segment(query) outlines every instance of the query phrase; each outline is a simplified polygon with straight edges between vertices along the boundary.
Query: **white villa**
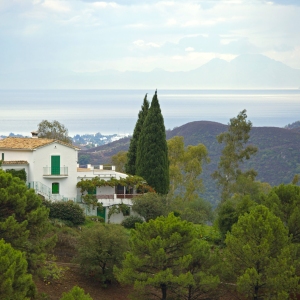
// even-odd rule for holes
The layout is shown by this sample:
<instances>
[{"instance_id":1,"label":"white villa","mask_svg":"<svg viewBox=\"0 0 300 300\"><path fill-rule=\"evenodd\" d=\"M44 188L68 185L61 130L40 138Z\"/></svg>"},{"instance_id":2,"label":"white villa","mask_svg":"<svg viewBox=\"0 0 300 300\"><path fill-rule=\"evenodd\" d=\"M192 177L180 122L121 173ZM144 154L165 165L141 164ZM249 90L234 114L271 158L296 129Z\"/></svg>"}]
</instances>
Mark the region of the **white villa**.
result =
<instances>
[{"instance_id":1,"label":"white villa","mask_svg":"<svg viewBox=\"0 0 300 300\"><path fill-rule=\"evenodd\" d=\"M71 200L80 204L84 208L86 215L94 215L102 216L107 222L109 208L115 205L123 203L130 207L132 204L131 199L134 195L126 194L126 188L122 186L110 187L107 186L96 189L95 193L97 200L103 204L104 210L88 208L82 202L82 196L80 190L76 186L77 182L87 179L91 179L97 176L104 180L126 178L126 174L116 172L114 166L105 169L101 164L98 168L90 165L85 168L79 168L78 162L78 147L64 143L58 140L38 138L36 132L32 132L32 138L24 138L10 137L0 140L0 159L2 163L1 169L5 170L9 169L20 170L25 169L27 177L27 185L48 200L55 201L66 201ZM124 218L123 213L111 215L110 222L115 223L120 223Z\"/></svg>"}]
</instances>

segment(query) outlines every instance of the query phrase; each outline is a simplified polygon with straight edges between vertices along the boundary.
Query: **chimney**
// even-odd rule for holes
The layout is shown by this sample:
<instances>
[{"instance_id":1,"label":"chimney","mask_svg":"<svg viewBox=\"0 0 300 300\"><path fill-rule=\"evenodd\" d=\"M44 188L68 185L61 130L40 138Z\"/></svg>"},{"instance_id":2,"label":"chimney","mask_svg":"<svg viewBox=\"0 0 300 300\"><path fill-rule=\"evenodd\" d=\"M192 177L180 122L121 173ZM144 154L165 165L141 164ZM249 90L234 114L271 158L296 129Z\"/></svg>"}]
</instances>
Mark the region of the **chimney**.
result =
<instances>
[{"instance_id":1,"label":"chimney","mask_svg":"<svg viewBox=\"0 0 300 300\"><path fill-rule=\"evenodd\" d=\"M36 131L32 131L31 134L32 134L32 138L38 138L38 132Z\"/></svg>"}]
</instances>

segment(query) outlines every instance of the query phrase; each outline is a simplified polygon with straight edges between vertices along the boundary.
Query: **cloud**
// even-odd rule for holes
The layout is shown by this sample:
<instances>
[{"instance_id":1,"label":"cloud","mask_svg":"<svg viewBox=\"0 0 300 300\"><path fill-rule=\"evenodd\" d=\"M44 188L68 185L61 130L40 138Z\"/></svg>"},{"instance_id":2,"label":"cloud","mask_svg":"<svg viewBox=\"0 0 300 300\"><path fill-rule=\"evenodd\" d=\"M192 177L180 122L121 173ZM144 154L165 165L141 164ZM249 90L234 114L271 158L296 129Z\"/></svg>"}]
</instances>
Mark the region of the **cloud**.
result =
<instances>
[{"instance_id":1,"label":"cloud","mask_svg":"<svg viewBox=\"0 0 300 300\"><path fill-rule=\"evenodd\" d=\"M97 70L106 68L119 70L134 69L142 71L157 68L164 68L170 70L186 70L198 67L210 59L217 57L228 60L242 53L261 53L298 67L300 58L300 37L299 33L300 23L299 17L300 13L300 1L282 0L181 0L109 0L105 1L85 0L78 1L68 0L0 0L0 68L12 69L47 68L52 66L68 70Z\"/></svg>"},{"instance_id":2,"label":"cloud","mask_svg":"<svg viewBox=\"0 0 300 300\"><path fill-rule=\"evenodd\" d=\"M185 48L185 51L188 52L193 52L194 50L194 48L192 47L189 47Z\"/></svg>"},{"instance_id":3,"label":"cloud","mask_svg":"<svg viewBox=\"0 0 300 300\"><path fill-rule=\"evenodd\" d=\"M92 5L93 7L102 9L105 8L111 7L113 8L117 8L119 5L115 2L108 2L100 1L102 2L98 1L100 2L93 2Z\"/></svg>"},{"instance_id":4,"label":"cloud","mask_svg":"<svg viewBox=\"0 0 300 300\"><path fill-rule=\"evenodd\" d=\"M147 43L143 40L137 40L133 42L134 45L138 47L151 47L158 48L161 46L157 44L156 43L150 42Z\"/></svg>"},{"instance_id":5,"label":"cloud","mask_svg":"<svg viewBox=\"0 0 300 300\"><path fill-rule=\"evenodd\" d=\"M46 0L41 4L41 5L46 8L54 11L61 12L69 12L70 10L70 8L66 1L47 0Z\"/></svg>"}]
</instances>

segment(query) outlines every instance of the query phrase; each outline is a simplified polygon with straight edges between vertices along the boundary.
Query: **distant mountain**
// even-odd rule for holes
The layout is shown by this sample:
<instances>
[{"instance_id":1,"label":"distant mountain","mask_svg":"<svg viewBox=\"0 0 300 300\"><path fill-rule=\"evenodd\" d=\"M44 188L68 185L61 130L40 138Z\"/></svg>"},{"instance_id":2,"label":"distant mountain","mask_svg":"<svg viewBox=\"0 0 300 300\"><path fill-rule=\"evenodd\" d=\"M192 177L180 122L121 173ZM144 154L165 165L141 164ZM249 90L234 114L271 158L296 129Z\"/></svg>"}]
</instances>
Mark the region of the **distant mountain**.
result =
<instances>
[{"instance_id":1,"label":"distant mountain","mask_svg":"<svg viewBox=\"0 0 300 300\"><path fill-rule=\"evenodd\" d=\"M0 72L0 88L74 88L123 89L146 88L153 87L161 89L216 89L220 88L224 89L257 88L300 88L300 70L291 68L284 64L262 55L255 55L245 54L237 57L230 62L220 59L213 59L207 63L196 69L186 72L170 72L160 69L155 69L150 72L141 72L129 71L121 72L113 70L109 70L97 72L75 72L54 69L48 70L40 69L17 72Z\"/></svg>"},{"instance_id":2,"label":"distant mountain","mask_svg":"<svg viewBox=\"0 0 300 300\"><path fill-rule=\"evenodd\" d=\"M272 127L253 127L250 136L250 143L258 147L258 153L244 165L248 168L254 168L258 173L257 179L263 182L267 182L273 185L277 185L281 183L290 183L295 174L300 174L300 157L299 153L300 145L300 133L296 131L282 128ZM186 145L195 145L202 142L207 148L211 162L204 166L203 174L202 176L206 190L203 197L215 205L219 195L215 183L210 176L217 167L223 146L216 141L216 136L227 130L227 126L216 122L200 121L188 123L179 127L167 131L167 139L177 136L183 136ZM124 138L112 143L85 151L81 151L79 155L90 155L90 163L97 164L109 163L111 156L122 150L127 152L131 138Z\"/></svg>"}]
</instances>

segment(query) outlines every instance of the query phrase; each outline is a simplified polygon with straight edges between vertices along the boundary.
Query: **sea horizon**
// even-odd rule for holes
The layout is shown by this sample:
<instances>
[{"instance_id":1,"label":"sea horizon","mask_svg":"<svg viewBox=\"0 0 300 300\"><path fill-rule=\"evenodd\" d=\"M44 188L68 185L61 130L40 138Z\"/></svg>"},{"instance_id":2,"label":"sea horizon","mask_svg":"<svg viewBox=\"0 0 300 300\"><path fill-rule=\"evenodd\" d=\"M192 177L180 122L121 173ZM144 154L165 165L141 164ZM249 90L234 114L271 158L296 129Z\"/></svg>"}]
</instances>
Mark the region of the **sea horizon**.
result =
<instances>
[{"instance_id":1,"label":"sea horizon","mask_svg":"<svg viewBox=\"0 0 300 300\"><path fill-rule=\"evenodd\" d=\"M94 134L98 132L104 135L115 134L132 134L145 94L148 93L148 99L150 103L156 89L66 89L0 89L1 114L0 127L0 135L7 135L11 133L29 136L31 131L36 130L38 123L44 120L52 121L57 120L68 128L70 137L76 134ZM300 89L271 89L158 89L158 97L165 122L166 129L172 129L193 121L210 121L226 124L242 110L246 108L248 117L254 127L283 127L300 119L299 113L300 109Z\"/></svg>"}]
</instances>

